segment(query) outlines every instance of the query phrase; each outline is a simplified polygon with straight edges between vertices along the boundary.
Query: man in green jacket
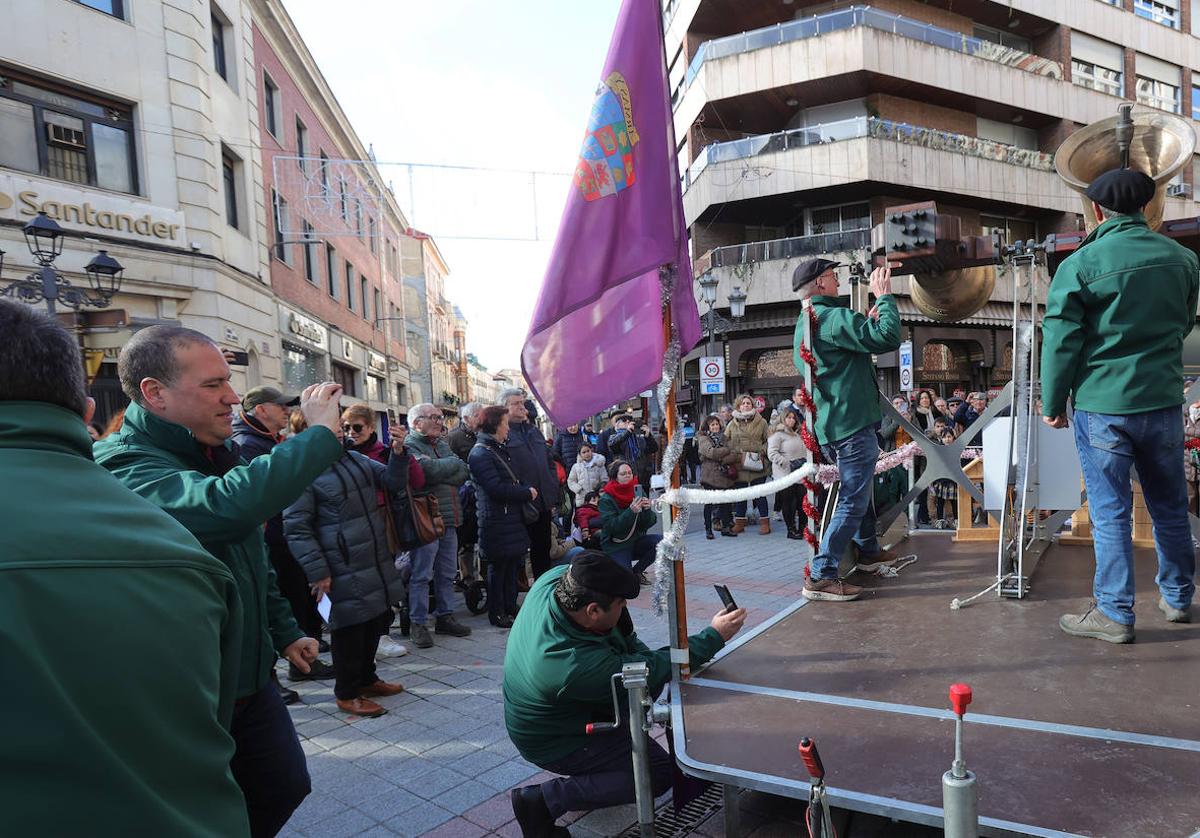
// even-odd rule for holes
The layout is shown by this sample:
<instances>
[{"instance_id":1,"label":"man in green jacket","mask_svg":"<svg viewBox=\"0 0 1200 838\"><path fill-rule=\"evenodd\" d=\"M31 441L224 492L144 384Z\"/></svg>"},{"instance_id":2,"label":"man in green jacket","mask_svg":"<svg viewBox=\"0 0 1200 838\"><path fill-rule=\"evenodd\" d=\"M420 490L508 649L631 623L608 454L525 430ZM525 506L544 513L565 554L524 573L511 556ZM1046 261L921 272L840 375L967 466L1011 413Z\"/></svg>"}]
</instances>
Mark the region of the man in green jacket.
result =
<instances>
[{"instance_id":1,"label":"man in green jacket","mask_svg":"<svg viewBox=\"0 0 1200 838\"><path fill-rule=\"evenodd\" d=\"M1136 469L1153 523L1158 560L1159 608L1170 622L1188 622L1194 589L1195 557L1188 519L1184 463L1182 346L1195 325L1200 279L1200 261L1193 252L1149 229L1141 210L1156 191L1153 179L1139 172L1115 169L1096 178L1086 191L1101 222L1058 268L1050 286L1043 329L1042 408L1045 423L1056 428L1068 427L1066 404L1069 395L1074 402L1075 438L1088 497L1096 558L1093 605L1082 613L1062 615L1060 627L1069 634L1124 644L1134 639L1134 577L1131 535L1131 466Z\"/></svg>"},{"instance_id":2,"label":"man in green jacket","mask_svg":"<svg viewBox=\"0 0 1200 838\"><path fill-rule=\"evenodd\" d=\"M297 499L306 487L343 453L334 430L339 423L338 384L311 385L301 396L301 408L311 427L246 465L231 443L233 409L240 399L229 384L230 370L220 349L204 334L183 327L153 326L137 332L120 353L118 371L124 393L131 399L122 429L95 446L96 460L128 487L175 518L210 552L228 567L237 582L243 606L243 634L231 731L237 746L231 767L246 799L253 836L274 836L311 789L305 761L290 717L269 677L278 653L304 673L317 655L317 641L300 632L287 601L278 592L274 573L266 558L262 524Z\"/></svg>"},{"instance_id":3,"label":"man in green jacket","mask_svg":"<svg viewBox=\"0 0 1200 838\"><path fill-rule=\"evenodd\" d=\"M613 722L610 680L627 662L645 662L649 669L648 691L657 696L672 674L668 648L652 651L638 639L625 603L639 594L637 575L599 551L588 550L570 565L553 568L540 576L527 595L509 637L505 659L503 691L506 728L523 758L544 769L565 776L511 791L513 809L525 838L569 835L566 829L553 824L564 812L594 809L635 801L630 737L626 729L589 735L585 732L590 722ZM708 628L689 638L690 665L694 668L706 663L742 626L747 612L742 609L716 614ZM656 797L670 787L670 756L653 740L650 744L651 784Z\"/></svg>"},{"instance_id":4,"label":"man in green jacket","mask_svg":"<svg viewBox=\"0 0 1200 838\"><path fill-rule=\"evenodd\" d=\"M129 490L92 461L92 445L86 429L96 406L86 395L78 341L53 320L24 304L0 299L0 475L0 504L6 510L0 530L0 645L0 714L8 721L0 754L0 806L6 835L142 835L223 838L250 835L245 803L229 767L235 744L227 728L234 706L242 607L233 575L175 520Z\"/></svg>"},{"instance_id":5,"label":"man in green jacket","mask_svg":"<svg viewBox=\"0 0 1200 838\"><path fill-rule=\"evenodd\" d=\"M885 561L895 556L881 548L876 536L876 518L871 504L875 465L880 451L876 430L882 420L872 354L898 350L902 338L897 305L891 291L891 263L873 269L869 285L877 300L871 316L864 316L840 304L834 262L815 258L799 265L793 275L793 288L803 300L810 299L817 321L812 348L817 362L812 396L816 407L815 431L826 461L837 463L840 485L837 506L822 538L819 553L813 558L803 594L809 600L847 601L856 599L863 590L838 578L839 559L853 540L865 562ZM794 334L794 361L799 370L806 366L800 354L807 314L802 312Z\"/></svg>"},{"instance_id":6,"label":"man in green jacket","mask_svg":"<svg viewBox=\"0 0 1200 838\"><path fill-rule=\"evenodd\" d=\"M434 644L428 627L429 609L429 584L432 579L435 597L434 632L463 638L471 634L471 629L458 622L453 615L454 580L458 558L457 528L463 521L457 490L471 477L467 464L454 454L444 436L444 418L439 408L429 402L412 407L410 414L413 429L404 444L420 464L425 476L425 494L435 494L446 531L441 538L410 551L412 571L408 595L412 642L419 648L429 648Z\"/></svg>"}]
</instances>

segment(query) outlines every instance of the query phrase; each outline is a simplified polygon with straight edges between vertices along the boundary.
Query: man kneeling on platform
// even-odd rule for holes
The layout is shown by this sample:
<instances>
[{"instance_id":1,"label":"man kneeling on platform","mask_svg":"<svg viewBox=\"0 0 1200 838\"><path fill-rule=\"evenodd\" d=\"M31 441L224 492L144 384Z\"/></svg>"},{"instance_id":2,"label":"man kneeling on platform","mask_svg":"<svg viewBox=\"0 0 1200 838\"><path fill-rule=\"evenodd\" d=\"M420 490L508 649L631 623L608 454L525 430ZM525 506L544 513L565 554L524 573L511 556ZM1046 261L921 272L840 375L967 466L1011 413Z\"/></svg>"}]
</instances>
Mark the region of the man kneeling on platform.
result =
<instances>
[{"instance_id":1,"label":"man kneeling on platform","mask_svg":"<svg viewBox=\"0 0 1200 838\"><path fill-rule=\"evenodd\" d=\"M1074 401L1075 436L1092 522L1096 562L1093 605L1081 613L1062 615L1059 627L1068 634L1124 644L1134 639L1134 561L1131 536L1131 468L1135 468L1153 524L1158 563L1159 609L1169 622L1189 622L1196 565L1189 524L1184 469L1182 344L1194 327L1200 283L1200 265L1194 252L1149 229L1142 210L1155 194L1155 181L1139 171L1113 170L1098 176L1086 190L1100 223L1057 269L1049 290L1043 332L1042 384L1044 422L1054 428L1067 428L1066 403L1069 394Z\"/></svg>"},{"instance_id":2,"label":"man kneeling on platform","mask_svg":"<svg viewBox=\"0 0 1200 838\"><path fill-rule=\"evenodd\" d=\"M611 678L627 663L644 661L649 667L648 693L656 697L671 677L669 649L650 650L636 635L625 603L639 595L638 576L599 551L589 549L568 566L554 568L541 575L526 596L509 637L505 659L503 693L506 726L511 739L526 760L546 770L566 776L511 791L513 810L525 838L567 836L570 832L554 823L562 814L635 802L630 733L625 725L614 731L587 735L586 726L593 721L612 721ZM690 665L696 668L709 660L742 626L747 613L742 609L716 614L708 628L689 638ZM654 741L648 742L652 791L657 798L671 786L670 756Z\"/></svg>"},{"instance_id":3,"label":"man kneeling on platform","mask_svg":"<svg viewBox=\"0 0 1200 838\"><path fill-rule=\"evenodd\" d=\"M891 551L882 550L876 536L876 517L871 505L875 467L880 451L876 431L883 419L871 354L896 351L902 339L897 305L891 291L891 263L873 269L869 285L877 303L868 317L839 304L836 262L815 258L799 265L793 275L793 289L803 299L810 299L817 319L811 346L816 362L812 397L816 407L815 431L826 461L837 463L840 486L837 505L824 533L818 554L812 559L810 575L802 593L809 600L846 601L857 599L863 589L838 579L839 559L853 540L864 563L889 561L898 557ZM800 352L807 317L803 312L797 323L794 340L796 367L803 370L805 364Z\"/></svg>"}]
</instances>

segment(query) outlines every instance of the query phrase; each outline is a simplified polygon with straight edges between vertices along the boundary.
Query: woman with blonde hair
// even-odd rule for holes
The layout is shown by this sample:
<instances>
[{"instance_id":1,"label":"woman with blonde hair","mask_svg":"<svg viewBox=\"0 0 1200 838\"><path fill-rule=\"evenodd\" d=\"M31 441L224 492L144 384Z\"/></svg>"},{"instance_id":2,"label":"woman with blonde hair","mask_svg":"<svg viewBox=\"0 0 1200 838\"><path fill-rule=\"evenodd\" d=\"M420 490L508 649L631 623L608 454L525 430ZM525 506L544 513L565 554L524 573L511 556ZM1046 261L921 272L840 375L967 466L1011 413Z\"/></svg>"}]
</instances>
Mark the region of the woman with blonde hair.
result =
<instances>
[{"instance_id":1,"label":"woman with blonde hair","mask_svg":"<svg viewBox=\"0 0 1200 838\"><path fill-rule=\"evenodd\" d=\"M733 488L760 485L768 480L767 453L768 425L758 411L753 397L747 394L740 394L734 404L733 417L724 430L729 449L739 455L737 478ZM770 534L770 515L766 497L759 497L754 500L759 517L759 533ZM733 533L743 532L746 524L747 502L742 501L735 504Z\"/></svg>"}]
</instances>

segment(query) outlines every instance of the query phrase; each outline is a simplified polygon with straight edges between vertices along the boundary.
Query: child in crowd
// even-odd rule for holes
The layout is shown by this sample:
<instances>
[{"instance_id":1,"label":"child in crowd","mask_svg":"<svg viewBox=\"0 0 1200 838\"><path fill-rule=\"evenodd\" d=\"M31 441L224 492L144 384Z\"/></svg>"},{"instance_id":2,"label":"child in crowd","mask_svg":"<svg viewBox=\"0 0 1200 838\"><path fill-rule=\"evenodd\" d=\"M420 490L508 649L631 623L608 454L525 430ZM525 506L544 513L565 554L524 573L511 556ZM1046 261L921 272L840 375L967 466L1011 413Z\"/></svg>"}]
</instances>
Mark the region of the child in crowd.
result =
<instances>
[{"instance_id":1,"label":"child in crowd","mask_svg":"<svg viewBox=\"0 0 1200 838\"><path fill-rule=\"evenodd\" d=\"M574 519L575 529L571 535L577 543L588 549L599 549L600 512L598 508L599 498L599 493L595 491L588 491L585 496L584 502L576 511Z\"/></svg>"},{"instance_id":2,"label":"child in crowd","mask_svg":"<svg viewBox=\"0 0 1200 838\"><path fill-rule=\"evenodd\" d=\"M952 480L941 479L934 481L932 487L932 493L935 499L936 517L933 526L939 529L954 529L957 525L956 518L957 484ZM939 434L938 438L943 445L952 444L956 438L955 431L939 420L940 426L935 424L935 430L929 435ZM945 507L948 501L951 516L948 520L945 515Z\"/></svg>"}]
</instances>

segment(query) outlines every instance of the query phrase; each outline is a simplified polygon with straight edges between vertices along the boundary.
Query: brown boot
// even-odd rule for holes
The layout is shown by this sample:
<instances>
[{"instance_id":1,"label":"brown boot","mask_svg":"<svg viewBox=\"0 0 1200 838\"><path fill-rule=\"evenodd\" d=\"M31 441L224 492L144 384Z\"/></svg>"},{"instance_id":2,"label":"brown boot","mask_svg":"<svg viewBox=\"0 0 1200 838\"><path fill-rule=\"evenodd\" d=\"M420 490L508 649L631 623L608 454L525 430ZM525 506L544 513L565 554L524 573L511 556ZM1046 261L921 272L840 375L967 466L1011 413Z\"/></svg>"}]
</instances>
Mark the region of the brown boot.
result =
<instances>
[{"instance_id":1,"label":"brown boot","mask_svg":"<svg viewBox=\"0 0 1200 838\"><path fill-rule=\"evenodd\" d=\"M730 532L736 535L744 531L747 520L745 517L735 517L733 525Z\"/></svg>"},{"instance_id":2,"label":"brown boot","mask_svg":"<svg viewBox=\"0 0 1200 838\"><path fill-rule=\"evenodd\" d=\"M365 717L377 717L386 714L387 710L382 706L367 698L360 697L348 700L337 699L336 702L337 707L344 712L354 715Z\"/></svg>"},{"instance_id":3,"label":"brown boot","mask_svg":"<svg viewBox=\"0 0 1200 838\"><path fill-rule=\"evenodd\" d=\"M759 518L759 530L760 534L770 534L771 530L770 521L769 517L764 516Z\"/></svg>"}]
</instances>

